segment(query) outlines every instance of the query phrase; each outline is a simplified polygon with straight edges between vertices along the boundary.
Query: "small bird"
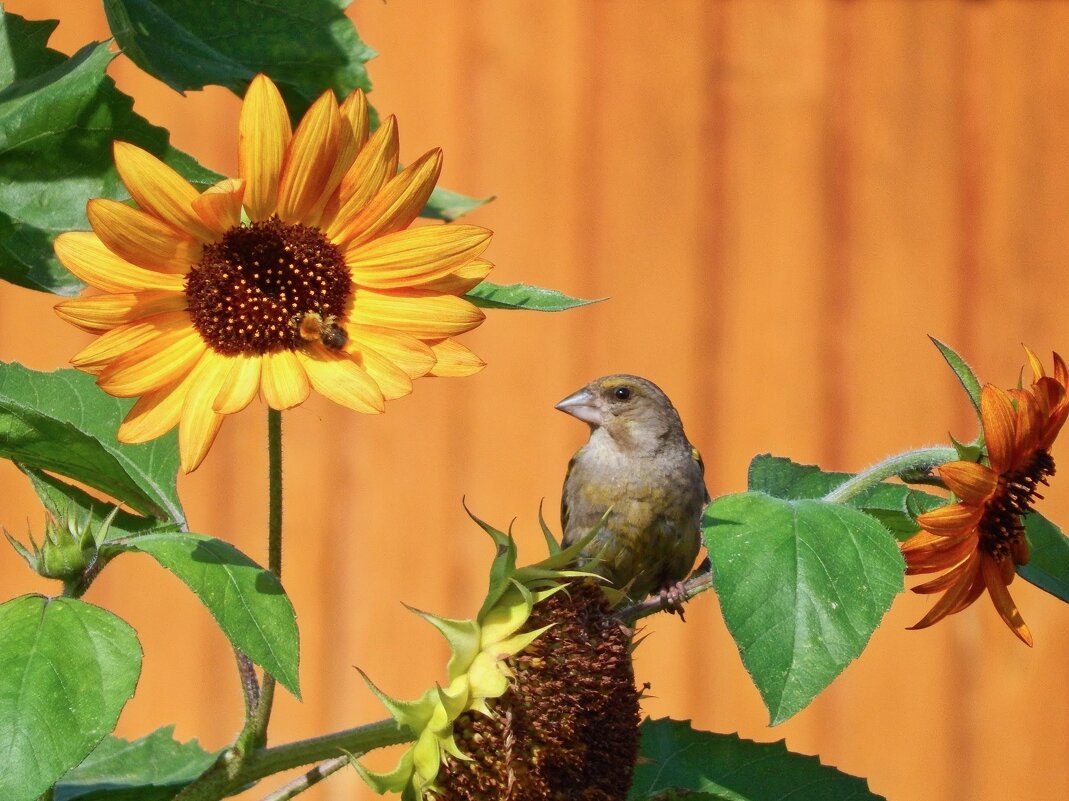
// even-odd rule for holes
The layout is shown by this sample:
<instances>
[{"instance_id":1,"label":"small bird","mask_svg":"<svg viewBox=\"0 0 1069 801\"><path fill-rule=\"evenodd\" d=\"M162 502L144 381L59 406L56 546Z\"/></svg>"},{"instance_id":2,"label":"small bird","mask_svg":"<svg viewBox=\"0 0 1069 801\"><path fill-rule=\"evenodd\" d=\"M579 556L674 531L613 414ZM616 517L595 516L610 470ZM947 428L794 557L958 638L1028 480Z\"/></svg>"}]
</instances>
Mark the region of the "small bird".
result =
<instances>
[{"instance_id":1,"label":"small bird","mask_svg":"<svg viewBox=\"0 0 1069 801\"><path fill-rule=\"evenodd\" d=\"M585 568L603 576L637 602L654 592L660 592L668 608L682 614L679 585L692 568L700 545L700 517L709 500L701 457L685 436L680 417L665 393L653 383L637 376L620 374L598 378L554 406L590 425L590 438L570 460L564 483L561 512L564 547L578 541L594 527L611 508L602 529L582 551L581 564L597 559Z\"/></svg>"}]
</instances>

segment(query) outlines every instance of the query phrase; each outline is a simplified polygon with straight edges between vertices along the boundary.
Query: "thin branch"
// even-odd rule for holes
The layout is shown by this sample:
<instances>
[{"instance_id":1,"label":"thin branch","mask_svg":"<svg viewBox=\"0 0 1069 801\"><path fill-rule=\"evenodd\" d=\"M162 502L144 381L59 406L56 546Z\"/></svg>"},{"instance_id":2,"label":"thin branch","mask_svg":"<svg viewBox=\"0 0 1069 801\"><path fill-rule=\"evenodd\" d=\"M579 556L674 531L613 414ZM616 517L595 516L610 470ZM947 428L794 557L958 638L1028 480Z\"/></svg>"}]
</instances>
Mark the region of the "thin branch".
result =
<instances>
[{"instance_id":1,"label":"thin branch","mask_svg":"<svg viewBox=\"0 0 1069 801\"><path fill-rule=\"evenodd\" d=\"M350 764L351 759L349 754L317 765L300 776L264 797L261 801L288 801L326 778Z\"/></svg>"}]
</instances>

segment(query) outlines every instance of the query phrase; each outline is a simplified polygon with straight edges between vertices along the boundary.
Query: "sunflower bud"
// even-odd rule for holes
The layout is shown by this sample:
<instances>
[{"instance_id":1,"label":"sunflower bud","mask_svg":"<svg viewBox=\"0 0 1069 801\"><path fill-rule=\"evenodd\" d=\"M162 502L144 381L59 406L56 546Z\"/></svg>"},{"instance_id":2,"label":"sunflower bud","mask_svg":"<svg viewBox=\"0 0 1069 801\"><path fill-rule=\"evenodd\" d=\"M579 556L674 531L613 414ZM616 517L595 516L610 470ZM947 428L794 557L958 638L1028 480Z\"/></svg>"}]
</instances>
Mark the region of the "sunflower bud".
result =
<instances>
[{"instance_id":1,"label":"sunflower bud","mask_svg":"<svg viewBox=\"0 0 1069 801\"><path fill-rule=\"evenodd\" d=\"M392 700L368 682L401 727L409 729L415 740L392 772L376 773L357 768L376 792L400 792L406 801L431 798L453 801L498 798L520 801L564 798L585 801L625 800L637 754L639 707L631 660L632 632L613 615L609 599L593 579L577 571L564 569L587 542L587 538L535 565L515 569L515 548L511 538L482 524L500 546L487 599L475 620L448 620L420 613L446 637L453 650L447 667L448 685L429 690L414 703Z\"/></svg>"},{"instance_id":2,"label":"sunflower bud","mask_svg":"<svg viewBox=\"0 0 1069 801\"><path fill-rule=\"evenodd\" d=\"M46 513L44 543L39 546L32 534L28 533L31 549L27 548L4 530L5 537L31 568L43 577L69 581L83 574L96 558L99 545L105 538L111 522L117 512L117 507L105 518L97 530L93 530L91 513L87 513L84 520L79 520L76 506L72 504L65 509L59 510L56 515Z\"/></svg>"}]
</instances>

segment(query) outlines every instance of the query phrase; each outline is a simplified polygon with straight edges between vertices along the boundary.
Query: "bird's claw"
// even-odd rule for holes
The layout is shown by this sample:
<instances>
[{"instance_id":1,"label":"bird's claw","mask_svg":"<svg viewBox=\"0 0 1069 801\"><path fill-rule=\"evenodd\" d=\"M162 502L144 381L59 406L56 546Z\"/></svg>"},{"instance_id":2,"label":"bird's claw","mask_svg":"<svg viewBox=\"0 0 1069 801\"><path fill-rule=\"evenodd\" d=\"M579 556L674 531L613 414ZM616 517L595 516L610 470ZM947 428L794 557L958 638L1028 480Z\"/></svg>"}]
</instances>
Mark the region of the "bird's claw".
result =
<instances>
[{"instance_id":1,"label":"bird's claw","mask_svg":"<svg viewBox=\"0 0 1069 801\"><path fill-rule=\"evenodd\" d=\"M684 604L687 599L686 587L684 581L680 580L669 586L662 588L659 593L659 596L662 607L671 614L678 614L682 622L685 622L684 609Z\"/></svg>"}]
</instances>

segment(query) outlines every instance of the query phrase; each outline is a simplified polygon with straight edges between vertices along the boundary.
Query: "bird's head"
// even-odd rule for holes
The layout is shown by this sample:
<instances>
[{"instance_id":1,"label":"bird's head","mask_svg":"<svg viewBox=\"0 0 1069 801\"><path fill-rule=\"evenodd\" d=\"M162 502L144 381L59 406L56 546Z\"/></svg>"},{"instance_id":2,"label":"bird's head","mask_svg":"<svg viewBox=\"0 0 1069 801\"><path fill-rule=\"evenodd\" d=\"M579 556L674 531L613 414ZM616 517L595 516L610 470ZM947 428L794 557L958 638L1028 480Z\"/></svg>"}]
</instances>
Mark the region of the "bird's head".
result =
<instances>
[{"instance_id":1,"label":"bird's head","mask_svg":"<svg viewBox=\"0 0 1069 801\"><path fill-rule=\"evenodd\" d=\"M615 440L622 443L664 438L675 433L682 433L682 426L677 412L664 392L650 381L633 375L619 374L598 378L556 404L555 408L586 422L592 430L602 428Z\"/></svg>"}]
</instances>

